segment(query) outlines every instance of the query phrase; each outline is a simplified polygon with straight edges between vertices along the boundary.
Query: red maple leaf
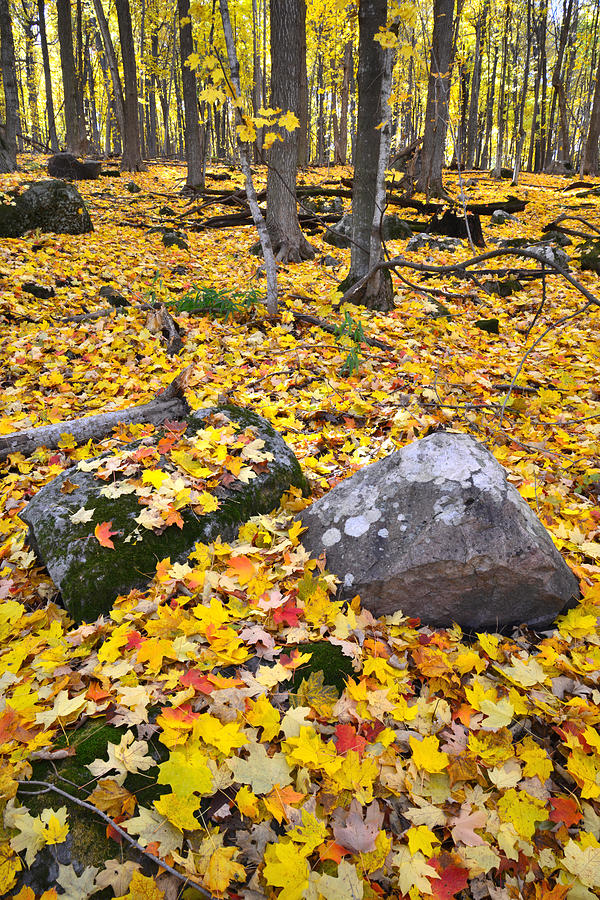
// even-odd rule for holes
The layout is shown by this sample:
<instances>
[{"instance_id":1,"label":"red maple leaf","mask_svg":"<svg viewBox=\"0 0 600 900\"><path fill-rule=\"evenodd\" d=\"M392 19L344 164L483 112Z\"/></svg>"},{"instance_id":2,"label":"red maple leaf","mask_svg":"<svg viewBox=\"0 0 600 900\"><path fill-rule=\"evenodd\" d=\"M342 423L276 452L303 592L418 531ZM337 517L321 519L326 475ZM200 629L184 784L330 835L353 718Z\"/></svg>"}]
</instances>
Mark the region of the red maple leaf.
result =
<instances>
[{"instance_id":1,"label":"red maple leaf","mask_svg":"<svg viewBox=\"0 0 600 900\"><path fill-rule=\"evenodd\" d=\"M197 669L191 669L179 678L181 683L185 688L191 686L196 690L208 695L215 690L215 686L204 673Z\"/></svg>"},{"instance_id":2,"label":"red maple leaf","mask_svg":"<svg viewBox=\"0 0 600 900\"><path fill-rule=\"evenodd\" d=\"M278 608L273 611L273 621L277 624L284 623L292 627L297 626L299 618L304 611L302 608L294 606L292 601L288 601L284 606Z\"/></svg>"},{"instance_id":3,"label":"red maple leaf","mask_svg":"<svg viewBox=\"0 0 600 900\"><path fill-rule=\"evenodd\" d=\"M445 867L442 858L433 858L427 861L440 875L439 879L432 879L431 884L432 897L436 900L454 900L456 894L466 888L468 884L469 875L468 870L452 864Z\"/></svg>"},{"instance_id":4,"label":"red maple leaf","mask_svg":"<svg viewBox=\"0 0 600 900\"><path fill-rule=\"evenodd\" d=\"M568 827L576 824L581 821L583 817L574 798L570 797L558 797L549 799L553 809L549 815L549 819L554 822L562 822Z\"/></svg>"},{"instance_id":5,"label":"red maple leaf","mask_svg":"<svg viewBox=\"0 0 600 900\"><path fill-rule=\"evenodd\" d=\"M367 744L367 740L356 732L353 726L349 724L340 724L336 726L335 734L336 738L336 747L338 754L342 755L351 750L356 751L361 757Z\"/></svg>"}]
</instances>

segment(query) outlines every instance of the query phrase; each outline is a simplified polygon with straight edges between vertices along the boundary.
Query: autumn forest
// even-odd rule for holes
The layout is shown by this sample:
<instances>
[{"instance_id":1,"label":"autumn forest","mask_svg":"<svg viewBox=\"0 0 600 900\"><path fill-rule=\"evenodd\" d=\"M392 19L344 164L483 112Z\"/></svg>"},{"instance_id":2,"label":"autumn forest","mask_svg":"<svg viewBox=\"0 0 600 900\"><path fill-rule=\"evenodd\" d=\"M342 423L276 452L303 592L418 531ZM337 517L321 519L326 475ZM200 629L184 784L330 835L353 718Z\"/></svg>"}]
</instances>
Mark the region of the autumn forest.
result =
<instances>
[{"instance_id":1,"label":"autumn forest","mask_svg":"<svg viewBox=\"0 0 600 900\"><path fill-rule=\"evenodd\" d=\"M0 0L0 897L22 900L421 900L595 900L600 889L600 6L593 0Z\"/></svg>"}]
</instances>

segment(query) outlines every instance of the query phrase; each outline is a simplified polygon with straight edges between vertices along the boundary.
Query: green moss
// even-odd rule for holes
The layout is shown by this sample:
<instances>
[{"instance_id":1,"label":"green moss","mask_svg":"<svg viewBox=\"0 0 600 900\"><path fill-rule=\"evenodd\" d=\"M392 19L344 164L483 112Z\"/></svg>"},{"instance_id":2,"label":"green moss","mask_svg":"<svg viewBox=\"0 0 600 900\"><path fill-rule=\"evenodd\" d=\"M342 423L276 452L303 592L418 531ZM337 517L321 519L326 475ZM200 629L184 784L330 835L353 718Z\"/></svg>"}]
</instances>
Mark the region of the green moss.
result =
<instances>
[{"instance_id":1,"label":"green moss","mask_svg":"<svg viewBox=\"0 0 600 900\"><path fill-rule=\"evenodd\" d=\"M312 653L311 660L294 672L294 676L290 690L296 692L304 680L309 678L312 673L322 671L324 676L324 684L336 688L340 695L344 689L347 678L353 674L352 660L342 653L341 648L326 641L318 642L305 643L298 645L298 652L303 653Z\"/></svg>"}]
</instances>

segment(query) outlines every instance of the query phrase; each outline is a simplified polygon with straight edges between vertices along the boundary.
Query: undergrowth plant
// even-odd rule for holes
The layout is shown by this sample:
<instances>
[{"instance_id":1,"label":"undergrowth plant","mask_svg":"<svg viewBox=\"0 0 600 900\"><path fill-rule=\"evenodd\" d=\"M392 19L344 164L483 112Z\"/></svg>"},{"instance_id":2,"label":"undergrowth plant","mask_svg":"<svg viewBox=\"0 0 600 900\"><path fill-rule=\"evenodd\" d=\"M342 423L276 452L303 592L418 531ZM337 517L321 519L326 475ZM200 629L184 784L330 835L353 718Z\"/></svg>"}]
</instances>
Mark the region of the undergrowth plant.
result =
<instances>
[{"instance_id":1,"label":"undergrowth plant","mask_svg":"<svg viewBox=\"0 0 600 900\"><path fill-rule=\"evenodd\" d=\"M257 290L241 291L236 291L225 289L217 290L216 288L202 285L190 287L182 297L169 303L175 308L178 313L183 312L194 314L207 314L214 317L222 317L226 320L235 315L247 312L252 307L262 303L264 299Z\"/></svg>"},{"instance_id":2,"label":"undergrowth plant","mask_svg":"<svg viewBox=\"0 0 600 900\"><path fill-rule=\"evenodd\" d=\"M361 362L360 345L366 340L361 322L356 322L346 309L344 312L344 320L337 326L335 334L338 339L344 336L348 337L353 343L344 362L340 368L340 374L345 375L351 375L359 371Z\"/></svg>"}]
</instances>

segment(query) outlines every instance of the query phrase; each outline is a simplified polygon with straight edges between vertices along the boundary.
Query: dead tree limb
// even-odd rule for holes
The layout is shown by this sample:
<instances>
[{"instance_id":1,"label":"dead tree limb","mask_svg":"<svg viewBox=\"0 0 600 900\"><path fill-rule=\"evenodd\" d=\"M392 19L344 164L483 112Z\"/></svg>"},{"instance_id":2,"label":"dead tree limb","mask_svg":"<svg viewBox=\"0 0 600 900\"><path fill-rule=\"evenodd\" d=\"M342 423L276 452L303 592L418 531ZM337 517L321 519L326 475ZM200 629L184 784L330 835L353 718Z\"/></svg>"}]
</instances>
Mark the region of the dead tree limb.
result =
<instances>
[{"instance_id":1,"label":"dead tree limb","mask_svg":"<svg viewBox=\"0 0 600 900\"><path fill-rule=\"evenodd\" d=\"M542 253L534 250L519 248L504 248L490 251L460 262L439 266L422 263L417 263L400 256L381 261L354 285L345 292L339 302L338 306L350 301L354 294L358 292L378 268L396 269L407 268L423 273L435 275L466 274L466 270L487 260L501 256L517 256L527 259L531 259L554 270L566 280L587 299L590 305L600 306L600 302L585 286L559 265L545 257Z\"/></svg>"},{"instance_id":2,"label":"dead tree limb","mask_svg":"<svg viewBox=\"0 0 600 900\"><path fill-rule=\"evenodd\" d=\"M0 437L0 461L5 460L10 454L20 453L27 457L38 448L57 449L63 434L71 435L80 446L90 440L98 440L108 435L117 426L122 424L146 423L159 425L168 420L179 420L188 415L190 410L184 395L192 367L190 366L180 372L167 388L156 396L148 403L116 411L107 412L16 432Z\"/></svg>"}]
</instances>

